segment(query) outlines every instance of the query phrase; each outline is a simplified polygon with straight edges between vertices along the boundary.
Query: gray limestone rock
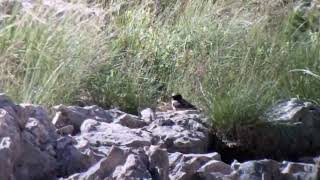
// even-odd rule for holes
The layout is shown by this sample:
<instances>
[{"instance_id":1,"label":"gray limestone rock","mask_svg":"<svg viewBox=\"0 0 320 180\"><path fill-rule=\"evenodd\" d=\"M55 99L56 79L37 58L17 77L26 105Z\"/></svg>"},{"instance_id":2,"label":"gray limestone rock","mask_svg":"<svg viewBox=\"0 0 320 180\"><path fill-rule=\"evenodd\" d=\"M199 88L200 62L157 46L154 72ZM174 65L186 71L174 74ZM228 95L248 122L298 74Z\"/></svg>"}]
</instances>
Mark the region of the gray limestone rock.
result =
<instances>
[{"instance_id":1,"label":"gray limestone rock","mask_svg":"<svg viewBox=\"0 0 320 180\"><path fill-rule=\"evenodd\" d=\"M219 154L214 152L208 154L208 145L210 141L209 127L206 123L206 118L197 111L178 111L156 112L154 120L148 113L140 118L117 110L104 110L96 106L81 107L69 106L58 106L52 123L46 110L40 106L28 104L17 105L4 95L0 93L0 179L61 179L76 180L85 179L92 180L151 179L161 180L176 179L186 180L201 179L212 179L235 180L259 179L271 180L276 179L291 180L306 179L315 180L319 175L319 162L315 164L287 162L279 163L270 159L250 161L240 163L235 161L230 165L223 163ZM267 117L264 126L253 129L246 129L244 138L239 142L245 144L251 151L253 146L260 152L271 152L276 149L277 153L285 150L290 154L301 152L306 149L315 150L319 148L320 111L318 106L293 99L288 102L283 102L277 105L266 113ZM305 158L308 163L313 158Z\"/></svg>"},{"instance_id":2,"label":"gray limestone rock","mask_svg":"<svg viewBox=\"0 0 320 180\"><path fill-rule=\"evenodd\" d=\"M61 128L56 130L57 133L63 136L66 135L72 135L74 131L74 129L73 125L68 125L66 126L65 126Z\"/></svg>"},{"instance_id":3,"label":"gray limestone rock","mask_svg":"<svg viewBox=\"0 0 320 180\"><path fill-rule=\"evenodd\" d=\"M211 173L220 173L226 175L227 175L231 174L232 170L231 166L221 161L217 160L211 160L202 166L198 171L198 172Z\"/></svg>"},{"instance_id":4,"label":"gray limestone rock","mask_svg":"<svg viewBox=\"0 0 320 180\"><path fill-rule=\"evenodd\" d=\"M162 149L158 146L150 146L150 147L147 152L147 153L149 160L149 168L154 180L168 180L169 178L169 161L168 152L164 149Z\"/></svg>"},{"instance_id":5,"label":"gray limestone rock","mask_svg":"<svg viewBox=\"0 0 320 180\"><path fill-rule=\"evenodd\" d=\"M44 109L38 106L28 105L15 105L9 98L2 94L0 97L0 160L0 176L4 179L39 179L43 178L50 179L54 178L56 174L55 170L57 163L54 157L55 152L53 146L56 137L54 126L50 122Z\"/></svg>"},{"instance_id":6,"label":"gray limestone rock","mask_svg":"<svg viewBox=\"0 0 320 180\"><path fill-rule=\"evenodd\" d=\"M247 179L254 180L259 180L263 179L268 180L280 179L284 177L281 173L280 171L280 167L279 163L273 160L269 160L265 159L266 160L255 161L251 161L245 162L241 164L238 170L240 180L249 180Z\"/></svg>"},{"instance_id":7,"label":"gray limestone rock","mask_svg":"<svg viewBox=\"0 0 320 180\"><path fill-rule=\"evenodd\" d=\"M138 118L138 117L131 115L127 114L123 114L125 115L122 115L115 120L115 123L122 124L120 125L125 126L129 128L135 128L133 129L140 128L141 128L147 125L147 123L146 122L139 119Z\"/></svg>"},{"instance_id":8,"label":"gray limestone rock","mask_svg":"<svg viewBox=\"0 0 320 180\"><path fill-rule=\"evenodd\" d=\"M127 157L126 163L125 161L124 165L118 166L118 167L114 172L112 176L114 178L118 180L122 180L139 179L151 179L151 175L148 170L146 165L142 162L144 161L137 155L131 154Z\"/></svg>"},{"instance_id":9,"label":"gray limestone rock","mask_svg":"<svg viewBox=\"0 0 320 180\"><path fill-rule=\"evenodd\" d=\"M117 166L124 164L129 153L117 147L113 146L110 151L107 157L106 157L102 159L91 167L84 173L81 173L78 178L81 179L103 179L111 176Z\"/></svg>"},{"instance_id":10,"label":"gray limestone rock","mask_svg":"<svg viewBox=\"0 0 320 180\"><path fill-rule=\"evenodd\" d=\"M139 113L141 114L141 119L147 123L149 124L154 121L156 120L156 115L154 111L154 110L151 109L151 108L147 108L143 110Z\"/></svg>"},{"instance_id":11,"label":"gray limestone rock","mask_svg":"<svg viewBox=\"0 0 320 180\"><path fill-rule=\"evenodd\" d=\"M123 146L134 148L137 148L146 146L150 146L152 138L149 132L139 129L131 129L127 127L123 126L119 124L99 122L89 119L91 120L86 120L81 128L81 134L76 137L79 139L83 139L88 140L91 145L98 146L110 146L114 145Z\"/></svg>"},{"instance_id":12,"label":"gray limestone rock","mask_svg":"<svg viewBox=\"0 0 320 180\"><path fill-rule=\"evenodd\" d=\"M153 122L148 126L147 130L158 140L157 144L164 148L168 149L169 152L177 152L175 151L186 153L202 153L207 152L209 144L210 138L209 134L209 130L203 123L200 115L198 112L195 114L191 114L190 111L181 111L177 112L171 112L163 113L165 112L160 112L156 114L157 120Z\"/></svg>"},{"instance_id":13,"label":"gray limestone rock","mask_svg":"<svg viewBox=\"0 0 320 180\"><path fill-rule=\"evenodd\" d=\"M173 153L169 155L170 171L170 179L193 180L191 178L197 175L199 170L210 161L215 160L220 160L220 156L218 153L202 154L187 154L177 153Z\"/></svg>"},{"instance_id":14,"label":"gray limestone rock","mask_svg":"<svg viewBox=\"0 0 320 180\"><path fill-rule=\"evenodd\" d=\"M84 107L70 106L58 105L60 106L55 106L54 109L56 112L55 116L53 120L53 124L58 128L61 128L68 125L73 125L75 129L76 132L80 131L80 128L83 122L88 119L93 119L100 122L107 122L109 123L113 121L113 118L108 112L97 106L88 106Z\"/></svg>"},{"instance_id":15,"label":"gray limestone rock","mask_svg":"<svg viewBox=\"0 0 320 180\"><path fill-rule=\"evenodd\" d=\"M275 159L289 159L302 157L311 154L315 154L320 152L320 107L309 102L305 102L294 98L289 100L283 101L276 104L266 111L259 122L236 127L229 136L223 137L226 142L235 142L233 143L226 143L226 148L221 148L222 150L227 148L229 152L234 152L236 155L239 151L242 156L253 157L263 157ZM234 143L234 147L230 145Z\"/></svg>"},{"instance_id":16,"label":"gray limestone rock","mask_svg":"<svg viewBox=\"0 0 320 180\"><path fill-rule=\"evenodd\" d=\"M287 179L292 179L296 180L300 179L311 180L316 180L314 176L314 172L315 166L314 164L298 163L290 162L285 162L285 167L281 172L286 178Z\"/></svg>"}]
</instances>

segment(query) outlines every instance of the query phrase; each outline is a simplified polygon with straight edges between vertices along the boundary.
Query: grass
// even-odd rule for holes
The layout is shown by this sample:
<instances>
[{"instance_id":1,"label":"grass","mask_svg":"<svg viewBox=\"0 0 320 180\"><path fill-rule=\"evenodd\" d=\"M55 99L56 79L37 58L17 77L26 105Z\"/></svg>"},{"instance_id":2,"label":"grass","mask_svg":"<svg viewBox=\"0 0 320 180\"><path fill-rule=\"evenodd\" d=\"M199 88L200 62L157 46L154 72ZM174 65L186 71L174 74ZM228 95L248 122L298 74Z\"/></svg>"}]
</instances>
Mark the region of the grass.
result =
<instances>
[{"instance_id":1,"label":"grass","mask_svg":"<svg viewBox=\"0 0 320 180\"><path fill-rule=\"evenodd\" d=\"M79 86L81 80L81 76L94 58L96 58L96 46L99 42L95 25L88 22L77 23L76 17L78 13L66 14L59 18L54 14L43 8L38 8L33 12L19 14L17 13L4 19L1 25L0 36L0 49L1 69L0 73L1 81L1 90L7 93L18 101L43 104L49 106L59 103L71 102L73 99L73 93Z\"/></svg>"},{"instance_id":2,"label":"grass","mask_svg":"<svg viewBox=\"0 0 320 180\"><path fill-rule=\"evenodd\" d=\"M292 11L292 4L286 4L275 1L266 7L263 1L237 2L222 1L215 3L211 1L177 1L176 3L162 4L160 10L149 5L136 3L116 11L112 5L108 5L107 23L103 26L95 17L81 18L78 11L58 16L49 11L45 13L40 9L33 14L18 14L6 19L0 26L0 65L1 89L20 102L29 102L50 106L61 103L72 104L78 100L85 101L107 107L115 106L126 111L134 113L140 108L155 105L158 99L165 99L173 92L180 92L196 105L202 108L212 121L213 126L223 129L258 121L265 109L281 99L296 97L319 103L320 81L302 72L293 71L297 69L309 70L317 74L320 70L319 52L320 46L320 37L315 23L316 13L306 15L302 12Z\"/></svg>"}]
</instances>

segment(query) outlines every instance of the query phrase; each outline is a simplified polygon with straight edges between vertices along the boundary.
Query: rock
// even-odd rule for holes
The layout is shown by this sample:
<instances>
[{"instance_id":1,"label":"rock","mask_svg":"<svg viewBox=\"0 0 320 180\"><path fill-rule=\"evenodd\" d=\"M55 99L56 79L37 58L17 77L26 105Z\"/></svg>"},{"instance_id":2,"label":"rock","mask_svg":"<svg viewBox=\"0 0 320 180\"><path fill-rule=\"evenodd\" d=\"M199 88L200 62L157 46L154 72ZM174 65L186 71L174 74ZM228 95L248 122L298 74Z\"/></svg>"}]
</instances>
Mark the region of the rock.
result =
<instances>
[{"instance_id":1,"label":"rock","mask_svg":"<svg viewBox=\"0 0 320 180\"><path fill-rule=\"evenodd\" d=\"M55 127L50 120L48 113L44 108L38 105L26 104L21 104L21 106L24 110L25 116L27 116L27 121L25 127L28 131L37 136L38 138L42 138L48 141L53 142L57 139L56 129Z\"/></svg>"},{"instance_id":2,"label":"rock","mask_svg":"<svg viewBox=\"0 0 320 180\"><path fill-rule=\"evenodd\" d=\"M85 139L92 145L97 147L102 146L113 146L111 145L123 146L133 148L137 148L146 146L150 146L152 138L149 132L143 130L137 129L131 129L118 124L98 122L94 120L89 119L84 122L81 128L81 134L77 136L77 140Z\"/></svg>"},{"instance_id":3,"label":"rock","mask_svg":"<svg viewBox=\"0 0 320 180\"><path fill-rule=\"evenodd\" d=\"M281 174L279 169L280 167L278 162L271 160L262 160L258 161L249 161L241 164L238 170L240 180L248 180L246 179L254 180L258 180L263 179L267 180L280 179L283 177Z\"/></svg>"},{"instance_id":4,"label":"rock","mask_svg":"<svg viewBox=\"0 0 320 180\"><path fill-rule=\"evenodd\" d=\"M188 114L189 111L181 111L179 112L169 112L165 113L163 112L159 112L156 114L157 120L153 122L148 126L147 130L158 140L157 144L164 148L168 149L169 152L196 153L202 153L207 152L209 144L210 139L209 135L209 131L202 122L201 117L197 114Z\"/></svg>"},{"instance_id":5,"label":"rock","mask_svg":"<svg viewBox=\"0 0 320 180\"><path fill-rule=\"evenodd\" d=\"M73 145L77 143L77 141L73 138L70 136L65 136L67 137L62 137L58 139L57 138L56 144L56 148L58 149L62 149L70 145Z\"/></svg>"},{"instance_id":6,"label":"rock","mask_svg":"<svg viewBox=\"0 0 320 180\"><path fill-rule=\"evenodd\" d=\"M147 153L149 160L149 168L152 175L153 179L158 180L169 180L169 164L168 153L166 150L162 149L158 146L150 146L150 147Z\"/></svg>"},{"instance_id":7,"label":"rock","mask_svg":"<svg viewBox=\"0 0 320 180\"><path fill-rule=\"evenodd\" d=\"M51 155L55 154L53 151L52 147L55 143L55 142L58 137L57 133L55 132L56 130L52 123L50 122L48 114L46 110L40 106L28 104L22 104L21 107L23 107L26 115L28 117L23 130L21 133L23 137L23 139L27 141L31 144L39 148L43 151L44 150L48 150L48 151Z\"/></svg>"},{"instance_id":8,"label":"rock","mask_svg":"<svg viewBox=\"0 0 320 180\"><path fill-rule=\"evenodd\" d=\"M51 129L47 127L37 119L33 118L29 118L28 122L26 124L23 134L29 133L32 135L28 136L33 138L29 139L29 142L35 140L34 143L39 145L41 144L45 144L50 142L54 142L57 137L57 136L54 131L54 127L51 132L50 130ZM26 137L28 137L27 135Z\"/></svg>"},{"instance_id":9,"label":"rock","mask_svg":"<svg viewBox=\"0 0 320 180\"><path fill-rule=\"evenodd\" d=\"M230 166L227 164L223 162L216 160L212 160L208 162L201 167L198 171L198 172L211 173L220 173L226 175L227 175L231 174L232 170L231 166Z\"/></svg>"},{"instance_id":10,"label":"rock","mask_svg":"<svg viewBox=\"0 0 320 180\"><path fill-rule=\"evenodd\" d=\"M100 125L100 122L97 121L93 119L88 119L84 121L80 128L80 132L82 133L86 133L91 132L97 130L96 127Z\"/></svg>"},{"instance_id":11,"label":"rock","mask_svg":"<svg viewBox=\"0 0 320 180\"><path fill-rule=\"evenodd\" d=\"M57 160L48 152L44 151L37 147L25 141L22 143L22 147L23 151L19 157L18 156L19 159L15 165L15 169L14 176L15 174L15 179L53 179L56 175Z\"/></svg>"},{"instance_id":12,"label":"rock","mask_svg":"<svg viewBox=\"0 0 320 180\"><path fill-rule=\"evenodd\" d=\"M220 156L218 153L202 154L187 154L177 153L173 153L169 155L170 170L171 168L170 175L170 179L177 179L186 180L193 179L191 178L197 174L199 169L208 162L212 160L220 160Z\"/></svg>"},{"instance_id":13,"label":"rock","mask_svg":"<svg viewBox=\"0 0 320 180\"><path fill-rule=\"evenodd\" d=\"M315 165L311 164L301 163L295 163L289 162L285 168L283 169L281 173L285 175L288 179L308 179L313 180L314 172Z\"/></svg>"},{"instance_id":14,"label":"rock","mask_svg":"<svg viewBox=\"0 0 320 180\"><path fill-rule=\"evenodd\" d=\"M43 109L37 106L29 105L16 105L8 98L3 93L0 97L0 140L1 144L0 149L0 174L3 179L49 179L55 177L56 161L53 156L55 153L51 143L54 143L56 136L55 137L54 127L50 125L45 112Z\"/></svg>"},{"instance_id":15,"label":"rock","mask_svg":"<svg viewBox=\"0 0 320 180\"><path fill-rule=\"evenodd\" d=\"M19 157L22 153L22 141L20 136L20 132L18 124L15 119L11 116L10 117L9 113L2 109L0 109L0 177L4 179L14 179L14 175L13 173L14 167L17 162Z\"/></svg>"},{"instance_id":16,"label":"rock","mask_svg":"<svg viewBox=\"0 0 320 180\"><path fill-rule=\"evenodd\" d=\"M309 102L304 102L299 100L295 98L290 99L292 100L281 102L272 107L270 110L265 113L266 119L271 122L282 123L294 124L301 123L305 124L307 126L312 126L319 125L319 118L316 117L317 114L320 113L320 108L316 106Z\"/></svg>"},{"instance_id":17,"label":"rock","mask_svg":"<svg viewBox=\"0 0 320 180\"><path fill-rule=\"evenodd\" d=\"M126 157L129 155L125 151L117 147L113 146L110 151L110 152L107 157L104 158L94 165L84 173L80 174L78 178L81 179L103 179L111 176L114 170L118 165L122 165L126 160Z\"/></svg>"},{"instance_id":18,"label":"rock","mask_svg":"<svg viewBox=\"0 0 320 180\"><path fill-rule=\"evenodd\" d=\"M316 158L315 159L315 165L313 170L313 174L312 178L317 180L320 179L320 158L318 157Z\"/></svg>"},{"instance_id":19,"label":"rock","mask_svg":"<svg viewBox=\"0 0 320 180\"><path fill-rule=\"evenodd\" d=\"M147 123L138 119L138 117L127 114L125 114L121 116L115 120L115 123L122 124L120 125L125 126L129 128L141 128L147 125Z\"/></svg>"},{"instance_id":20,"label":"rock","mask_svg":"<svg viewBox=\"0 0 320 180\"><path fill-rule=\"evenodd\" d=\"M72 125L68 125L66 126L61 128L55 131L59 134L62 135L72 135L74 131L74 127Z\"/></svg>"},{"instance_id":21,"label":"rock","mask_svg":"<svg viewBox=\"0 0 320 180\"><path fill-rule=\"evenodd\" d=\"M113 119L116 119L123 115L128 114L117 109L110 109L105 111L107 112L107 113L111 115Z\"/></svg>"},{"instance_id":22,"label":"rock","mask_svg":"<svg viewBox=\"0 0 320 180\"><path fill-rule=\"evenodd\" d=\"M309 102L304 102L293 98L293 99L279 103L266 113L268 117L269 122L274 123L274 126L279 130L275 134L278 142L273 142L277 144L277 151L282 151L281 156L285 153L294 156L302 156L301 152L318 152L320 149L320 139L318 138L320 135L320 107L316 106ZM286 133L291 135L289 136L285 135L281 136L281 134ZM309 131L305 131L306 128Z\"/></svg>"},{"instance_id":23,"label":"rock","mask_svg":"<svg viewBox=\"0 0 320 180\"><path fill-rule=\"evenodd\" d=\"M105 111L97 106L92 106L82 107L70 106L68 107L61 105L57 106L55 106L54 109L56 112L56 114L53 120L53 124L58 128L61 128L68 125L73 125L75 130L75 132L79 132L82 124L86 119L93 119L100 122L107 122L109 123L113 121L113 119L111 115L106 111Z\"/></svg>"},{"instance_id":24,"label":"rock","mask_svg":"<svg viewBox=\"0 0 320 180\"><path fill-rule=\"evenodd\" d=\"M308 164L314 163L314 157L310 156L303 156L305 157L300 157L296 160L299 162L306 163L310 163Z\"/></svg>"},{"instance_id":25,"label":"rock","mask_svg":"<svg viewBox=\"0 0 320 180\"><path fill-rule=\"evenodd\" d=\"M23 129L28 119L28 117L25 109L19 105L15 104L11 99L4 94L2 93L0 93L0 108L5 110L5 111L13 117L18 124L21 129Z\"/></svg>"},{"instance_id":26,"label":"rock","mask_svg":"<svg viewBox=\"0 0 320 180\"><path fill-rule=\"evenodd\" d=\"M184 157L188 160L194 158L201 160L207 161L208 160L216 160L221 161L221 157L219 153L215 152L211 153L205 154L184 154Z\"/></svg>"},{"instance_id":27,"label":"rock","mask_svg":"<svg viewBox=\"0 0 320 180\"><path fill-rule=\"evenodd\" d=\"M47 110L42 107L38 105L28 104L20 104L20 106L24 108L25 112L27 117L31 117L37 119L42 122L47 126L52 126L52 122L51 124L50 119Z\"/></svg>"},{"instance_id":28,"label":"rock","mask_svg":"<svg viewBox=\"0 0 320 180\"><path fill-rule=\"evenodd\" d=\"M57 146L56 144L57 150L56 149L57 155L57 162L58 160L57 175L60 176L66 176L77 172L81 172L85 170L91 166L94 162L92 162L89 156L83 153L76 148L75 145L77 142L73 138L69 136L64 136L66 137L59 138L57 141Z\"/></svg>"},{"instance_id":29,"label":"rock","mask_svg":"<svg viewBox=\"0 0 320 180\"><path fill-rule=\"evenodd\" d=\"M149 124L154 121L156 120L156 115L154 111L150 108L147 108L143 110L139 113L141 114L141 119L147 123Z\"/></svg>"},{"instance_id":30,"label":"rock","mask_svg":"<svg viewBox=\"0 0 320 180\"><path fill-rule=\"evenodd\" d=\"M24 178L28 179L32 179L42 177L50 178L56 176L56 171L57 163L55 157L56 154L53 147L56 140L58 136L55 131L55 127L50 122L48 114L46 110L40 106L28 104L22 104L21 107L23 107L28 118L24 129L21 134L24 140L22 158L17 166L17 175L18 179ZM39 169L38 171L35 169Z\"/></svg>"},{"instance_id":31,"label":"rock","mask_svg":"<svg viewBox=\"0 0 320 180\"><path fill-rule=\"evenodd\" d=\"M151 121L141 120L137 117L117 110L104 110L96 106L81 107L67 107L61 106L57 110L54 120L55 126L50 122L47 111L40 106L27 104L17 105L4 95L0 93L0 178L5 179L65 179L73 180L82 179L154 179L158 180L179 179L183 180L204 179L226 179L230 180L263 179L267 180L278 179L288 180L303 179L317 179L319 175L319 162L315 159L316 165L305 163L284 162L280 164L273 160L259 160L240 163L235 160L231 166L221 161L219 153L207 153L210 133L204 117L195 111L180 111L156 112L157 118ZM240 143L248 142L246 147L240 144L241 150L252 150L253 144L260 151L265 153L269 151L279 153L274 149L285 150L290 154L310 146L314 150L318 148L317 131L320 126L318 107L309 103L302 103L296 99L290 102L280 105L276 111L272 110L272 116L255 129L246 129L245 134L249 135L249 139L241 139ZM291 136L285 137L282 132L288 132ZM305 156L306 162L310 162L312 158ZM73 131L73 125L77 125L78 130ZM309 131L302 131L304 127ZM61 128L56 130L56 126ZM271 146L261 146L267 144ZM290 148L295 148L293 152Z\"/></svg>"},{"instance_id":32,"label":"rock","mask_svg":"<svg viewBox=\"0 0 320 180\"><path fill-rule=\"evenodd\" d=\"M286 168L282 170L282 173L285 174L293 174L299 172L305 171L307 172L311 172L313 168L313 165L312 164L298 163L291 163L291 162L287 164Z\"/></svg>"},{"instance_id":33,"label":"rock","mask_svg":"<svg viewBox=\"0 0 320 180\"><path fill-rule=\"evenodd\" d=\"M231 168L234 170L238 170L241 164L242 163L240 163L236 160L234 160L231 165Z\"/></svg>"},{"instance_id":34,"label":"rock","mask_svg":"<svg viewBox=\"0 0 320 180\"><path fill-rule=\"evenodd\" d=\"M254 157L276 159L297 159L300 157L307 156L311 154L315 154L320 151L320 107L308 102L301 101L297 99L292 99L287 101L283 101L275 105L266 112L261 118L261 122L245 126L240 126L234 129L232 136L224 136L225 142L231 141L232 142L236 142L233 148L226 143L225 147L217 148L217 151L228 152L228 156L239 157Z\"/></svg>"},{"instance_id":35,"label":"rock","mask_svg":"<svg viewBox=\"0 0 320 180\"><path fill-rule=\"evenodd\" d=\"M198 115L194 116L193 114L185 114L179 111L178 115L174 113L170 116L154 121L150 124L141 128L129 125L121 125L117 120L111 123L100 122L94 119L88 119L83 122L80 128L80 133L75 136L76 141L79 143L74 146L83 153L88 155L92 160L97 162L103 158L106 157L110 150L111 146L118 146L127 148L132 150L136 150L142 147L149 146L156 143L160 149L168 147L171 152L176 152L170 143L170 139L165 139L166 135L168 137L176 138L176 143L173 147L184 147L183 142L178 142L184 138L185 138L188 144L188 148L183 152L193 152L193 149L197 148L197 134L205 136L204 134L208 132L204 125L198 122L198 119L194 120L192 118L198 118ZM155 179L158 176L165 177L167 173L164 168L163 171L159 171L160 167L165 165L151 163L152 166L145 165L152 170L152 175ZM158 135L158 131L154 131L155 128L159 127L158 123L169 120L177 124L172 127L168 126L168 130L161 132L161 136ZM112 117L129 117L121 112L120 112L116 111ZM181 121L177 115L185 118L187 122ZM202 150L204 152L208 145L203 145ZM163 133L165 141L160 140ZM165 156L165 152L159 150L163 156ZM167 133L173 129L172 134ZM155 158L152 154L150 161L152 161L151 159ZM208 141L207 137L202 137ZM137 119L133 119L135 122Z\"/></svg>"},{"instance_id":36,"label":"rock","mask_svg":"<svg viewBox=\"0 0 320 180\"><path fill-rule=\"evenodd\" d=\"M221 180L219 179L224 180L238 180L239 178L238 174L235 172L233 172L229 175L225 175L219 172L213 173L197 172L197 173L193 175L193 176L189 178L193 180L195 179L202 180L217 180L215 179Z\"/></svg>"},{"instance_id":37,"label":"rock","mask_svg":"<svg viewBox=\"0 0 320 180\"><path fill-rule=\"evenodd\" d=\"M151 179L151 175L148 170L146 166L140 158L139 156L132 154L130 154L127 159L124 165L120 166L118 166L116 170L114 172L112 177L116 179L122 180L139 179Z\"/></svg>"}]
</instances>

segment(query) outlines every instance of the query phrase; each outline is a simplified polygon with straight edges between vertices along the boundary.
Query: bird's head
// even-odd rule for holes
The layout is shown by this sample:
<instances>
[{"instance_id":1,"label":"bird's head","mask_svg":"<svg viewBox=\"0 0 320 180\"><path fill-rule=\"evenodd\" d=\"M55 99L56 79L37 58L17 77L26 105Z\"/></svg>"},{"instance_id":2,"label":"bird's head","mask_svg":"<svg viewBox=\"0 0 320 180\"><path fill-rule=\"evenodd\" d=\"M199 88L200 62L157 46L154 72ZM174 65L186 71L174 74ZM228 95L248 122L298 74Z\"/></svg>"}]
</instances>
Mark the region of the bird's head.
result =
<instances>
[{"instance_id":1,"label":"bird's head","mask_svg":"<svg viewBox=\"0 0 320 180\"><path fill-rule=\"evenodd\" d=\"M173 93L172 94L171 98L174 100L178 100L182 99L182 95L181 94Z\"/></svg>"}]
</instances>

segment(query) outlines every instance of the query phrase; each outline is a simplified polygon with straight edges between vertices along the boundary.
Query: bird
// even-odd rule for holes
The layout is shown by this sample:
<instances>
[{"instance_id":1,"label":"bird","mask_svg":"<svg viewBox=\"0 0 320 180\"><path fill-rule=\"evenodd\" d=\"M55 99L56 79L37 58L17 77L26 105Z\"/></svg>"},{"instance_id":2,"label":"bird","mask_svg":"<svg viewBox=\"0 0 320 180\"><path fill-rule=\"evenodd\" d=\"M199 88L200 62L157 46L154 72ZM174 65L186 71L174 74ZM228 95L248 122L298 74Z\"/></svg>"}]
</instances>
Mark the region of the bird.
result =
<instances>
[{"instance_id":1,"label":"bird","mask_svg":"<svg viewBox=\"0 0 320 180\"><path fill-rule=\"evenodd\" d=\"M173 93L171 97L171 103L172 109L176 111L177 110L185 110L189 109L193 110L197 110L197 108L193 105L184 99L183 98L181 94L177 94Z\"/></svg>"}]
</instances>

